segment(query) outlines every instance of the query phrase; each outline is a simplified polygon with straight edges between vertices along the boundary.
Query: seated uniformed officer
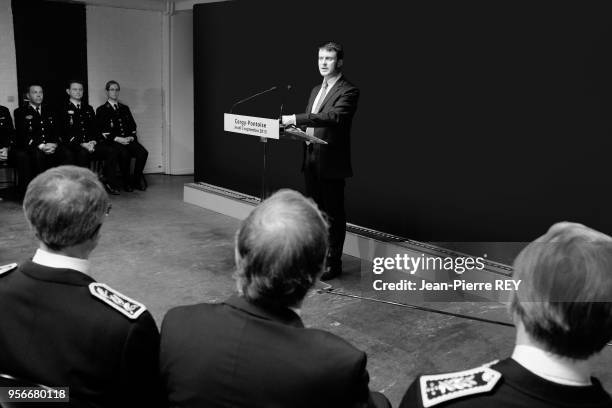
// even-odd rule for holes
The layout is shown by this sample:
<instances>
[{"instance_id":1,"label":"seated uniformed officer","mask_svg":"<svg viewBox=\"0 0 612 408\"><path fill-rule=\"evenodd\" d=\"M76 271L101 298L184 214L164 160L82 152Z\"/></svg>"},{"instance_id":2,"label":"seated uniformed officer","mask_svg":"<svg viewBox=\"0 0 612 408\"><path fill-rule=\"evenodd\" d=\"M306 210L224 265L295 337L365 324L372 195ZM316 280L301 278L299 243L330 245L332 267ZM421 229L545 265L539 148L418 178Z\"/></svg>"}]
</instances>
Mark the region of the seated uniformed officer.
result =
<instances>
[{"instance_id":1,"label":"seated uniformed officer","mask_svg":"<svg viewBox=\"0 0 612 408\"><path fill-rule=\"evenodd\" d=\"M9 148L13 143L14 135L14 131L13 122L9 110L5 107L0 105L0 161L6 161L8 158L8 152Z\"/></svg>"},{"instance_id":2,"label":"seated uniformed officer","mask_svg":"<svg viewBox=\"0 0 612 408\"><path fill-rule=\"evenodd\" d=\"M158 374L159 333L152 316L142 304L93 279L90 274L89 256L98 244L101 228L110 209L108 196L95 174L85 168L73 166L61 166L50 169L36 177L29 185L23 203L25 215L40 244L32 260L0 273L0 373L7 374L35 383L48 386L69 387L70 396L96 407L147 407L160 405Z\"/></svg>"},{"instance_id":3,"label":"seated uniformed officer","mask_svg":"<svg viewBox=\"0 0 612 408\"><path fill-rule=\"evenodd\" d=\"M515 348L511 357L465 371L421 376L413 382L403 399L400 407L507 407L612 407L612 400L596 378L592 377L591 362L612 337L612 238L580 224L559 223L552 226L547 233L527 246L515 260L513 280L520 281L518 289L513 295L510 306L517 331Z\"/></svg>"},{"instance_id":4,"label":"seated uniformed officer","mask_svg":"<svg viewBox=\"0 0 612 408\"><path fill-rule=\"evenodd\" d=\"M116 179L117 157L117 152L112 145L104 140L98 128L94 111L92 107L82 101L83 93L83 82L76 80L70 81L66 90L69 96L69 100L65 104L61 113L62 137L72 154L73 164L88 168L91 160L105 160L104 185L108 192L115 195L120 193L115 189L119 187Z\"/></svg>"},{"instance_id":5,"label":"seated uniformed officer","mask_svg":"<svg viewBox=\"0 0 612 408\"><path fill-rule=\"evenodd\" d=\"M128 106L123 104L118 101L120 86L117 82L112 80L107 82L105 87L108 98L107 102L96 109L96 114L99 126L104 138L113 144L118 153L119 164L123 179L124 189L127 191L133 191L133 187L140 190L146 190L146 185L143 175L143 170L145 166L148 155L148 151L137 141L136 123ZM133 176L130 176L130 161L131 157L135 157L135 163Z\"/></svg>"},{"instance_id":6,"label":"seated uniformed officer","mask_svg":"<svg viewBox=\"0 0 612 408\"><path fill-rule=\"evenodd\" d=\"M18 107L14 112L17 136L16 141L17 148L25 150L33 167L33 174L38 174L51 167L60 165L70 161L69 156L64 147L60 145L60 135L56 115L51 108L43 104L43 88L39 85L33 84L28 87L28 105ZM28 182L29 172L24 171L24 182Z\"/></svg>"}]
</instances>

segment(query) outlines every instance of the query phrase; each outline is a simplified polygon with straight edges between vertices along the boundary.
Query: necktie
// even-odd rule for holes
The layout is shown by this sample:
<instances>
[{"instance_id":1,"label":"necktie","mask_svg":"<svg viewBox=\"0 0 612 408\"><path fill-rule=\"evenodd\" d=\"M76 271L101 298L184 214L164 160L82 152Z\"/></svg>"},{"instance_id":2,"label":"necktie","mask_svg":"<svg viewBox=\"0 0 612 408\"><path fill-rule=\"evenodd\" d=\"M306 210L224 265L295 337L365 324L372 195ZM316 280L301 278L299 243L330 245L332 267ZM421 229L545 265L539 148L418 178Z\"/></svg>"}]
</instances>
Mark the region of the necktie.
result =
<instances>
[{"instance_id":1,"label":"necktie","mask_svg":"<svg viewBox=\"0 0 612 408\"><path fill-rule=\"evenodd\" d=\"M325 98L326 93L327 89L328 86L327 81L324 81L322 85L322 86L318 102L317 103L316 107L313 113L318 113Z\"/></svg>"},{"instance_id":2,"label":"necktie","mask_svg":"<svg viewBox=\"0 0 612 408\"><path fill-rule=\"evenodd\" d=\"M39 116L40 114L41 116L41 111L39 105L37 108L36 106L36 110Z\"/></svg>"},{"instance_id":3,"label":"necktie","mask_svg":"<svg viewBox=\"0 0 612 408\"><path fill-rule=\"evenodd\" d=\"M117 104L114 104L112 105L114 110L117 111L118 109L118 108Z\"/></svg>"},{"instance_id":4,"label":"necktie","mask_svg":"<svg viewBox=\"0 0 612 408\"><path fill-rule=\"evenodd\" d=\"M81 109L81 105L79 104L77 104L77 110L80 110Z\"/></svg>"},{"instance_id":5,"label":"necktie","mask_svg":"<svg viewBox=\"0 0 612 408\"><path fill-rule=\"evenodd\" d=\"M316 104L316 105L315 109L310 112L314 113L318 113L325 98L326 93L328 86L328 84L326 80L324 80L319 94L319 98ZM314 128L310 127L306 128L306 133L311 136L314 136ZM312 145L310 145L308 149L312 150Z\"/></svg>"}]
</instances>

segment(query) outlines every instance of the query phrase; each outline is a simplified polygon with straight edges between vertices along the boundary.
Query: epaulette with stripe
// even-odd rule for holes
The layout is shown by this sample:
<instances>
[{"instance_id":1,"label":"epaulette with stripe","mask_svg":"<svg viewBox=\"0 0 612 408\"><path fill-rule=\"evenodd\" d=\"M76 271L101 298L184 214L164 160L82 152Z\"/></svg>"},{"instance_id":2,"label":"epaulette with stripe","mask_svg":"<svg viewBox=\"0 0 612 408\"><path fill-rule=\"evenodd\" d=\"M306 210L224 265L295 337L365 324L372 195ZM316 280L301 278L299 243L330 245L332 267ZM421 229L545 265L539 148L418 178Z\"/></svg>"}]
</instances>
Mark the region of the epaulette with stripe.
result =
<instances>
[{"instance_id":1,"label":"epaulette with stripe","mask_svg":"<svg viewBox=\"0 0 612 408\"><path fill-rule=\"evenodd\" d=\"M107 285L102 283L93 282L89 284L89 289L92 295L119 312L131 319L136 319L147 309L143 304L132 299L111 288Z\"/></svg>"},{"instance_id":2,"label":"epaulette with stripe","mask_svg":"<svg viewBox=\"0 0 612 408\"><path fill-rule=\"evenodd\" d=\"M488 367L498 362L497 360L479 367L467 370L441 374L431 375L424 375L420 377L420 385L423 407L428 408L447 401L470 395L485 393L491 391L497 383L503 377L501 373Z\"/></svg>"},{"instance_id":3,"label":"epaulette with stripe","mask_svg":"<svg viewBox=\"0 0 612 408\"><path fill-rule=\"evenodd\" d=\"M0 266L0 276L5 275L14 270L18 267L18 264L16 263L11 263L9 264L8 264Z\"/></svg>"}]
</instances>

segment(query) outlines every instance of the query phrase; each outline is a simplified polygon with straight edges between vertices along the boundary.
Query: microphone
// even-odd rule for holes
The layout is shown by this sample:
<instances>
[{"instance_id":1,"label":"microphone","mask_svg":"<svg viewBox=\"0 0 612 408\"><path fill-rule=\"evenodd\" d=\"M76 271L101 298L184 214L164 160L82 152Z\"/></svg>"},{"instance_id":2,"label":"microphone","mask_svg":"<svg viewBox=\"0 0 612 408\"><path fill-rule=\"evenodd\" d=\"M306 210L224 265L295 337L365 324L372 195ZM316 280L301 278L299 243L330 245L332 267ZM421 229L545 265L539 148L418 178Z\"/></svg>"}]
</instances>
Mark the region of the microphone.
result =
<instances>
[{"instance_id":1,"label":"microphone","mask_svg":"<svg viewBox=\"0 0 612 408\"><path fill-rule=\"evenodd\" d=\"M284 91L281 97L281 102L280 109L279 120L282 121L283 111L284 106L285 96L287 96L289 92L292 88L292 85L288 84L289 85L283 86L283 91Z\"/></svg>"},{"instance_id":2,"label":"microphone","mask_svg":"<svg viewBox=\"0 0 612 408\"><path fill-rule=\"evenodd\" d=\"M230 113L232 113L233 109L238 105L253 99L262 95L273 91L279 88L276 86L272 86L272 87L268 89L255 94L248 97L240 100L233 104L230 110Z\"/></svg>"}]
</instances>

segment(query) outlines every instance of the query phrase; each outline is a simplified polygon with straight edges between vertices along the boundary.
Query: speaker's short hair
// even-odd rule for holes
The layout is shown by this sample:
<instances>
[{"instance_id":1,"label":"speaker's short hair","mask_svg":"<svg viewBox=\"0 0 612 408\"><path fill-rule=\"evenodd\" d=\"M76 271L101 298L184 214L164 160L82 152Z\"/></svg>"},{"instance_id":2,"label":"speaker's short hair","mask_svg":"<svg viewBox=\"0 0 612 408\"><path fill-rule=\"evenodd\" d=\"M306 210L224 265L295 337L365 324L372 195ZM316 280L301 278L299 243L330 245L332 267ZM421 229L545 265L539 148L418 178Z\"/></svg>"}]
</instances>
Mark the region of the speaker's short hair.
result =
<instances>
[{"instance_id":1,"label":"speaker's short hair","mask_svg":"<svg viewBox=\"0 0 612 408\"><path fill-rule=\"evenodd\" d=\"M328 51L335 51L338 60L342 60L344 56L344 50L342 45L336 42L328 42L319 46L319 50L324 49Z\"/></svg>"},{"instance_id":2,"label":"speaker's short hair","mask_svg":"<svg viewBox=\"0 0 612 408\"><path fill-rule=\"evenodd\" d=\"M250 301L261 301L289 307L300 303L323 270L328 246L327 221L314 203L297 192L290 190L281 190L270 197L253 210L249 216L243 221L236 235L236 253L237 269L235 275L239 292Z\"/></svg>"},{"instance_id":3,"label":"speaker's short hair","mask_svg":"<svg viewBox=\"0 0 612 408\"><path fill-rule=\"evenodd\" d=\"M580 224L568 223L559 223L552 226L546 234L524 248L514 262L514 280L521 280L518 290L513 293L510 309L523 324L528 334L550 352L573 359L584 359L601 350L612 336L612 238L606 235Z\"/></svg>"}]
</instances>

